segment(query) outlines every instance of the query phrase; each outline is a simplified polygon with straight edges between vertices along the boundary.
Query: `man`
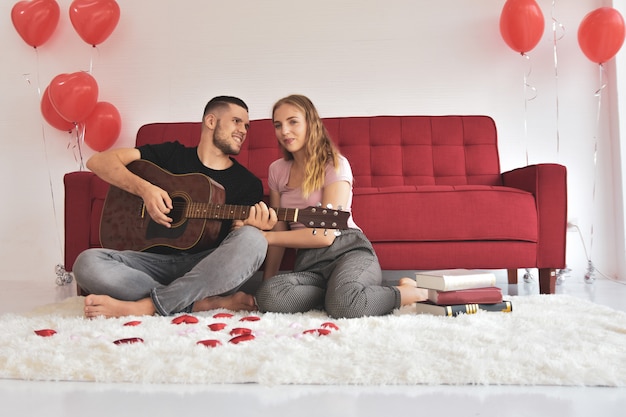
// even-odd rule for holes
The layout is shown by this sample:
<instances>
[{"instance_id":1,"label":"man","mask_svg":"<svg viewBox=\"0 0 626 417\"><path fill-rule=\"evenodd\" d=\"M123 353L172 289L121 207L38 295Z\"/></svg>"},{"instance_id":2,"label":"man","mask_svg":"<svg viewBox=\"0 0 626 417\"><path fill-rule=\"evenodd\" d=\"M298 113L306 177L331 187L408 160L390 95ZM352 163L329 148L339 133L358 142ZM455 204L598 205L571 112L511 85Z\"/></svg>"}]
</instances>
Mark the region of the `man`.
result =
<instances>
[{"instance_id":1,"label":"man","mask_svg":"<svg viewBox=\"0 0 626 417\"><path fill-rule=\"evenodd\" d=\"M207 175L224 187L226 204L251 206L249 217L245 220L224 221L215 247L198 252L154 253L147 251L119 251L107 249L89 249L81 253L76 260L73 269L77 283L90 294L85 299L84 313L88 317L116 317L130 315L170 315L182 312L195 312L221 308L250 311L256 309L253 296L236 290L258 270L266 255L267 242L261 231L271 229L277 221L275 212L261 201L263 193L261 181L229 155L239 154L249 126L248 107L237 97L219 96L210 100L204 110L200 142L196 148L188 148L177 142L113 150L93 155L87 162L87 167L107 182L142 198L148 213L155 222L166 227L171 227L172 218L167 216L173 208L171 199L166 191L133 173L125 166L139 159L147 160L174 174L197 172Z\"/></svg>"}]
</instances>

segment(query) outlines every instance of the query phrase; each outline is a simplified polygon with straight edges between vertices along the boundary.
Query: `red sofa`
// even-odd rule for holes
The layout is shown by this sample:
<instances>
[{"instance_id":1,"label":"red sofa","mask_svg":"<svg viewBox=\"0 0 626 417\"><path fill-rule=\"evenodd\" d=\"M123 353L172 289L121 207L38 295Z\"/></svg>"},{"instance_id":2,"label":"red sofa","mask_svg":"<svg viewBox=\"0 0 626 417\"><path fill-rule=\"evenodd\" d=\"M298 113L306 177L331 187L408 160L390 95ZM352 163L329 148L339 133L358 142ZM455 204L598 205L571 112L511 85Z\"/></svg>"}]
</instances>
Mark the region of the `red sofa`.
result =
<instances>
[{"instance_id":1,"label":"red sofa","mask_svg":"<svg viewBox=\"0 0 626 417\"><path fill-rule=\"evenodd\" d=\"M354 175L353 215L356 221L373 243L383 270L424 270L457 268L480 269L508 269L510 283L517 283L517 268L539 268L540 293L555 293L556 269L565 268L567 208L566 168L557 164L537 164L502 173L500 169L496 125L489 116L390 116L327 118L324 122L330 134L350 161ZM108 185L90 172L82 171L65 174L65 268L71 272L75 257L84 249L100 246L99 235L100 215ZM270 162L280 157L271 120L252 120L246 143L237 159L263 180L267 192L267 172ZM174 140L194 146L199 138L200 123L174 122L143 125L137 133L136 145Z\"/></svg>"}]
</instances>

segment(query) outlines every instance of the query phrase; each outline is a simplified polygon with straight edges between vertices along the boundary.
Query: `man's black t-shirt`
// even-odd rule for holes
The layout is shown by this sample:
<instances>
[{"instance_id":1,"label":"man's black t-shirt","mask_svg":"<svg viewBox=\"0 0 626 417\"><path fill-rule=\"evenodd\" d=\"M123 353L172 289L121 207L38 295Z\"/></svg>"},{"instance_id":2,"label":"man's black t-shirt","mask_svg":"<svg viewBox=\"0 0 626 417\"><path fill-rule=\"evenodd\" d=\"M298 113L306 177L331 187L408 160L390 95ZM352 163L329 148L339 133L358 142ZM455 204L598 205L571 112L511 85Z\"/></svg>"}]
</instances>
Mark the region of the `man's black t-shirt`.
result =
<instances>
[{"instance_id":1,"label":"man's black t-shirt","mask_svg":"<svg viewBox=\"0 0 626 417\"><path fill-rule=\"evenodd\" d=\"M153 145L144 145L138 148L141 153L141 158L152 162L173 174L201 173L209 177L223 186L225 190L225 204L252 206L262 200L263 194L262 181L234 159L232 157L233 165L225 170L214 170L203 165L198 156L196 147L186 147L177 141ZM229 232L232 221L224 220L217 243L221 242Z\"/></svg>"}]
</instances>

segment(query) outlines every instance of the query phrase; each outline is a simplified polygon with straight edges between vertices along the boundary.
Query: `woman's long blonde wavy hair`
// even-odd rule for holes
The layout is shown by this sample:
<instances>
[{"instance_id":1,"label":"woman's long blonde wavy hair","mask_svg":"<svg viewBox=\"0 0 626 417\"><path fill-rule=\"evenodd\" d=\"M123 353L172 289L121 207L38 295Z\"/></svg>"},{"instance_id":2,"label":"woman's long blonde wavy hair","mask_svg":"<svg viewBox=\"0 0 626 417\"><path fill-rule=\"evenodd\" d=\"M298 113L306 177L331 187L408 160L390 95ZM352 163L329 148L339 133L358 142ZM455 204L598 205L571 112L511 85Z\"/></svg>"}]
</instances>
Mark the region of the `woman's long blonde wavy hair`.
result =
<instances>
[{"instance_id":1,"label":"woman's long blonde wavy hair","mask_svg":"<svg viewBox=\"0 0 626 417\"><path fill-rule=\"evenodd\" d=\"M306 97L302 95L291 95L278 100L273 107L272 116L278 107L285 104L288 104L296 107L304 114L307 125L307 136L305 145L306 161L303 183L301 187L303 195L307 197L316 190L321 189L324 185L325 173L325 169L329 161L336 170L339 165L338 159L340 154L338 149L331 139L313 103ZM293 155L281 146L285 160L294 160Z\"/></svg>"}]
</instances>

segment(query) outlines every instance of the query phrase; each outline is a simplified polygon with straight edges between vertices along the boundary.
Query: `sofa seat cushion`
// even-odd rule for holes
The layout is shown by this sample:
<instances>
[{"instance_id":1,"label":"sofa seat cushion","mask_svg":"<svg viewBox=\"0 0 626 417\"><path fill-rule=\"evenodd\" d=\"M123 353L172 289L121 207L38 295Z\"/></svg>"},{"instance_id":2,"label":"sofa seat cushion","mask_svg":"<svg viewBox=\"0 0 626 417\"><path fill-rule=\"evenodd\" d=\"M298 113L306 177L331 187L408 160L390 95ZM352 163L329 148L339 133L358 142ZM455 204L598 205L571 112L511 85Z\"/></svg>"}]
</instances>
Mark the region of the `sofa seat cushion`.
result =
<instances>
[{"instance_id":1,"label":"sofa seat cushion","mask_svg":"<svg viewBox=\"0 0 626 417\"><path fill-rule=\"evenodd\" d=\"M354 188L353 215L356 222L364 231L372 242L394 242L429 241L433 242L454 241L513 241L538 242L538 223L535 199L532 194L518 189L500 186L472 185L448 186L434 185L432 186L405 186L378 188Z\"/></svg>"}]
</instances>

